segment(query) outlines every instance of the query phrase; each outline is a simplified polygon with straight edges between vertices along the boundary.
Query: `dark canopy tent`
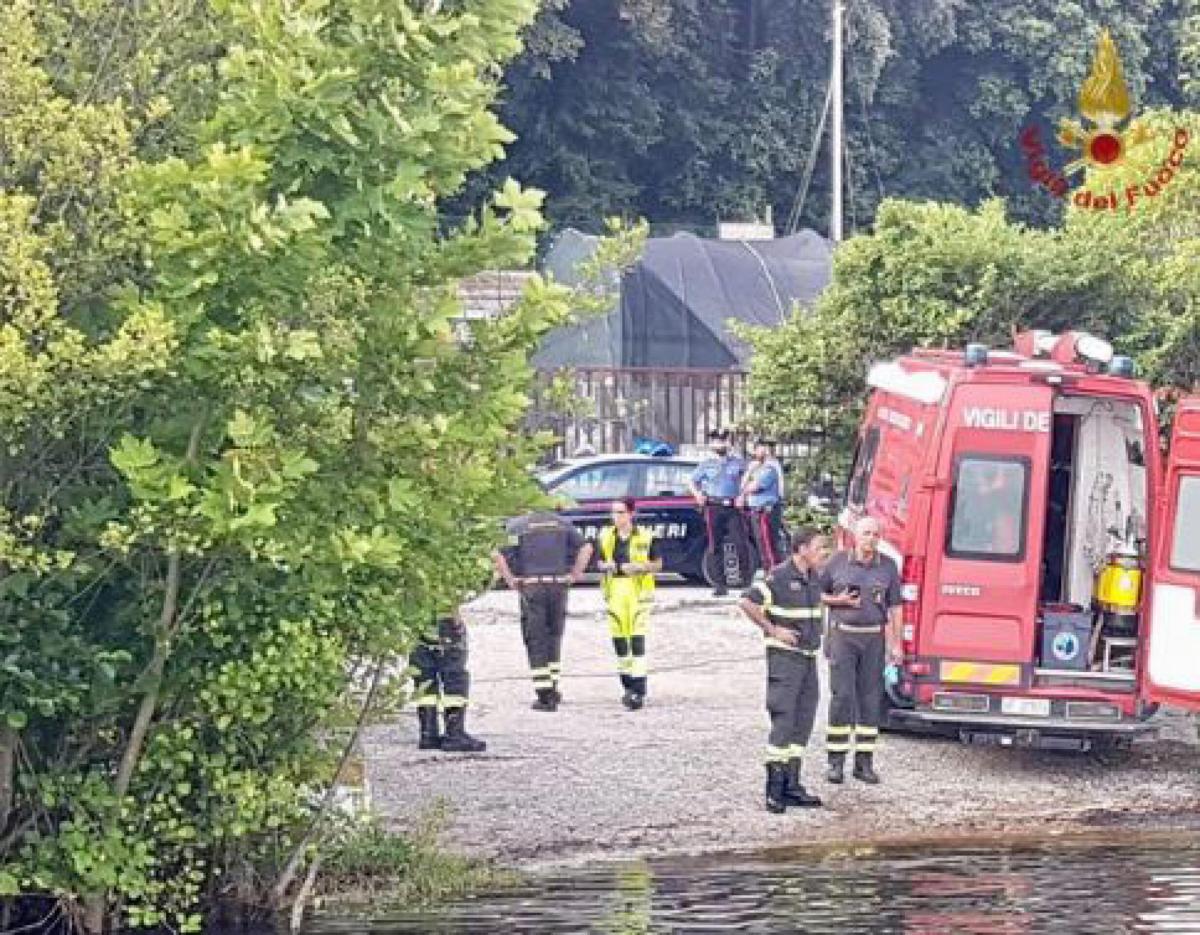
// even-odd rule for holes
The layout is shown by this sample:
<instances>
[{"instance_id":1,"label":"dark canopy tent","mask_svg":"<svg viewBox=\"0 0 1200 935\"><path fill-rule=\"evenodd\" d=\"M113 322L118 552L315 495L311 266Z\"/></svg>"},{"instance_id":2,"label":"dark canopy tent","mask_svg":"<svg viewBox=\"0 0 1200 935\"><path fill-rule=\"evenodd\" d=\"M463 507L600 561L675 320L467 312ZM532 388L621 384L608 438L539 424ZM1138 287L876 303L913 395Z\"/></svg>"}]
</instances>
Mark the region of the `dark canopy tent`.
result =
<instances>
[{"instance_id":1,"label":"dark canopy tent","mask_svg":"<svg viewBox=\"0 0 1200 935\"><path fill-rule=\"evenodd\" d=\"M587 317L581 322L556 329L546 336L533 358L534 366L540 369L556 369L560 367L615 367L620 365L621 321L617 284L612 281L613 307L609 312ZM599 238L568 228L555 239L542 264L543 270L557 282L570 286L578 285L582 277L579 266L591 258L598 246Z\"/></svg>"},{"instance_id":2,"label":"dark canopy tent","mask_svg":"<svg viewBox=\"0 0 1200 935\"><path fill-rule=\"evenodd\" d=\"M726 324L730 319L762 326L780 325L796 303L809 306L829 282L832 252L829 242L812 231L770 241L725 241L705 239L686 233L648 240L642 257L622 279L619 305L610 312L558 330L549 335L533 360L542 369L586 366L717 369L745 369L749 349L729 333ZM544 265L561 282L574 282L576 265L595 249L595 238L567 230L551 248Z\"/></svg>"},{"instance_id":3,"label":"dark canopy tent","mask_svg":"<svg viewBox=\"0 0 1200 935\"><path fill-rule=\"evenodd\" d=\"M770 241L709 241L687 233L648 241L642 260L623 278L621 308L623 365L634 367L670 367L716 369L739 369L745 367L750 349L728 331L729 319L760 326L780 325L797 304L810 305L829 282L832 258L829 242L812 231Z\"/></svg>"}]
</instances>

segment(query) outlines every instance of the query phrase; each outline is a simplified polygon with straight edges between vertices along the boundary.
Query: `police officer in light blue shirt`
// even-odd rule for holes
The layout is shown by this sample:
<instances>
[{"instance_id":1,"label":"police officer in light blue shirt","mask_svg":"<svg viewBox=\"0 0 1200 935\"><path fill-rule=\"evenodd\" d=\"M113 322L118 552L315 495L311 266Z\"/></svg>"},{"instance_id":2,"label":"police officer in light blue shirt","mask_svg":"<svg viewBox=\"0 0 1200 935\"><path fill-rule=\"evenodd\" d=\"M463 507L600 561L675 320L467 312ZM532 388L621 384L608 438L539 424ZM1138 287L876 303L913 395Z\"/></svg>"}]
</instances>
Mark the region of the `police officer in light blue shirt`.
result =
<instances>
[{"instance_id":1,"label":"police officer in light blue shirt","mask_svg":"<svg viewBox=\"0 0 1200 935\"><path fill-rule=\"evenodd\" d=\"M705 568L714 586L713 596L725 596L728 592L727 564L724 560L724 545L727 540L735 546L740 574L748 579L750 564L749 546L743 516L737 505L746 465L743 459L729 450L729 431L710 432L709 439L712 456L701 463L693 474L689 486L692 494L705 516L708 545L705 560Z\"/></svg>"},{"instance_id":2,"label":"police officer in light blue shirt","mask_svg":"<svg viewBox=\"0 0 1200 935\"><path fill-rule=\"evenodd\" d=\"M774 442L766 439L759 439L755 445L754 456L745 475L741 488L740 505L748 507L751 529L758 551L760 564L766 570L772 569L786 558L786 549L781 549L783 502L783 478L781 465L774 457Z\"/></svg>"}]
</instances>

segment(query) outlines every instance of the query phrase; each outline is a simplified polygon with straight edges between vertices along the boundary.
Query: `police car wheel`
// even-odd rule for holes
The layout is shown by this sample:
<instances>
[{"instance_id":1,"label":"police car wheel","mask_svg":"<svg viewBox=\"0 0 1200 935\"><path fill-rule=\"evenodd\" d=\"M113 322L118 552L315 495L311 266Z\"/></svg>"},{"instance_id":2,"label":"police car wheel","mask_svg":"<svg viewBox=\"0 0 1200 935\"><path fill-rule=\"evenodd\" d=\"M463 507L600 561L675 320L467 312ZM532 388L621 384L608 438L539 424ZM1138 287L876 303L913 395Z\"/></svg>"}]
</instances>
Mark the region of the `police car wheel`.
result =
<instances>
[{"instance_id":1,"label":"police car wheel","mask_svg":"<svg viewBox=\"0 0 1200 935\"><path fill-rule=\"evenodd\" d=\"M702 567L705 581L711 586L715 588L722 582L726 588L741 588L749 586L751 578L739 567L737 574L732 576L728 575L723 560L715 553L706 553L702 561Z\"/></svg>"}]
</instances>

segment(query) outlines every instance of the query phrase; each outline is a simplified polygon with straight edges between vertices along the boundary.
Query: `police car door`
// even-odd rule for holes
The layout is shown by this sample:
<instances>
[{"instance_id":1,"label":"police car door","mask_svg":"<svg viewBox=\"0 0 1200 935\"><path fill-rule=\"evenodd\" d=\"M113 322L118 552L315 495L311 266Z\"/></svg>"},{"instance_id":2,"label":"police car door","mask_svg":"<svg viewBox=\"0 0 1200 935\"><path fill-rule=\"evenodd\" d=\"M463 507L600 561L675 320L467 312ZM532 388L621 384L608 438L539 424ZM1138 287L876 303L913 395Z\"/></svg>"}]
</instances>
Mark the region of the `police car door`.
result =
<instances>
[{"instance_id":1,"label":"police car door","mask_svg":"<svg viewBox=\"0 0 1200 935\"><path fill-rule=\"evenodd\" d=\"M594 544L601 529L611 522L611 507L614 500L636 494L639 481L637 462L606 459L589 463L569 473L548 489L551 494L566 498L571 504L560 508L559 513L575 525L585 540ZM594 569L599 553L593 555L590 571Z\"/></svg>"},{"instance_id":2,"label":"police car door","mask_svg":"<svg viewBox=\"0 0 1200 935\"><path fill-rule=\"evenodd\" d=\"M1177 407L1164 481L1159 491L1151 549L1153 558L1147 583L1149 619L1144 625L1148 645L1143 646L1144 674L1141 680L1141 692L1145 699L1200 710L1200 397L1185 397Z\"/></svg>"},{"instance_id":3,"label":"police car door","mask_svg":"<svg viewBox=\"0 0 1200 935\"><path fill-rule=\"evenodd\" d=\"M650 460L641 465L641 487L638 495L638 523L652 530L660 544L664 571L694 577L701 574L700 562L706 543L703 518L688 490L688 482L697 465L691 462Z\"/></svg>"},{"instance_id":4,"label":"police car door","mask_svg":"<svg viewBox=\"0 0 1200 935\"><path fill-rule=\"evenodd\" d=\"M1044 384L997 384L972 381L956 385L938 458L929 549L927 586L932 593L919 652L934 661L940 681L1015 686L1030 677L1034 656L1051 429L1053 390Z\"/></svg>"}]
</instances>

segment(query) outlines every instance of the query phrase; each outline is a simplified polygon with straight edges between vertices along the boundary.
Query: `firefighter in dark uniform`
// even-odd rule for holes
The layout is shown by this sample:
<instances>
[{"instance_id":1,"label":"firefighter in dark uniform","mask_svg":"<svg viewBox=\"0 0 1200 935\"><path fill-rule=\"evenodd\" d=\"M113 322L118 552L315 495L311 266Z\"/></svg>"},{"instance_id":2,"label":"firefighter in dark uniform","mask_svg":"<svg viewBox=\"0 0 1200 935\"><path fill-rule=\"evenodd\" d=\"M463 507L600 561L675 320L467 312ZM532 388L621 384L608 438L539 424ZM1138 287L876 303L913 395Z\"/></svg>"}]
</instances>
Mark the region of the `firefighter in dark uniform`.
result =
<instances>
[{"instance_id":1,"label":"firefighter in dark uniform","mask_svg":"<svg viewBox=\"0 0 1200 935\"><path fill-rule=\"evenodd\" d=\"M467 667L468 652L466 626L458 612L452 615L438 618L432 628L423 635L412 655L412 663L417 670L417 689L415 697L420 729L419 749L439 749L450 752L483 752L487 743L468 734L465 729L465 717L468 704L470 679ZM445 721L445 734L439 732L439 709Z\"/></svg>"},{"instance_id":2,"label":"firefighter in dark uniform","mask_svg":"<svg viewBox=\"0 0 1200 935\"><path fill-rule=\"evenodd\" d=\"M509 521L508 528L509 546L492 554L497 571L510 587L519 592L521 625L536 696L532 707L539 711L554 712L562 700L559 684L569 585L579 580L591 557L592 549L571 522L553 513L540 511Z\"/></svg>"},{"instance_id":3,"label":"firefighter in dark uniform","mask_svg":"<svg viewBox=\"0 0 1200 935\"><path fill-rule=\"evenodd\" d=\"M766 704L771 724L766 751L766 809L781 814L787 806L814 807L822 805L821 799L808 793L801 782L802 758L812 730L820 693L817 653L821 645L823 609L820 570L829 553L828 540L811 528L799 528L791 540L791 557L771 570L766 577L755 582L742 598L741 608L763 631L767 658Z\"/></svg>"},{"instance_id":4,"label":"firefighter in dark uniform","mask_svg":"<svg viewBox=\"0 0 1200 935\"><path fill-rule=\"evenodd\" d=\"M855 524L855 550L834 555L826 565L822 577L825 604L832 609L828 648L831 674L831 690L826 745L829 763L827 778L830 783L843 782L844 762L852 745L855 750L853 777L872 785L880 782L873 765L883 701L884 670L887 663L899 663L902 658L901 627L901 588L899 572L893 560L879 553L880 526L874 518L864 517Z\"/></svg>"},{"instance_id":5,"label":"firefighter in dark uniform","mask_svg":"<svg viewBox=\"0 0 1200 935\"><path fill-rule=\"evenodd\" d=\"M746 465L741 457L729 452L729 431L711 432L709 437L712 456L698 466L689 482L689 489L704 514L706 525L708 558L716 562L716 580L713 596L723 596L728 593L721 545L727 537L732 539L743 574L747 574L750 564L749 544L742 515L735 503L741 492L741 484Z\"/></svg>"}]
</instances>

